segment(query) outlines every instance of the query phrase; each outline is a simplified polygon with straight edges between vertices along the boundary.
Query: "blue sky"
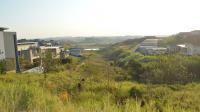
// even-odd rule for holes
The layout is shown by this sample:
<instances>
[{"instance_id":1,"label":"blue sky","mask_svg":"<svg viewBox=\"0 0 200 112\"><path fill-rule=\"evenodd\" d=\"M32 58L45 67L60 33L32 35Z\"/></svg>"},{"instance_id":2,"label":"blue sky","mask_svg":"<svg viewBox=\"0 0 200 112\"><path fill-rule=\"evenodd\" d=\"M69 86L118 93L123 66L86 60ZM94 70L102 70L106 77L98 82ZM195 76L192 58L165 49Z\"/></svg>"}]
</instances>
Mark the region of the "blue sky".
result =
<instances>
[{"instance_id":1,"label":"blue sky","mask_svg":"<svg viewBox=\"0 0 200 112\"><path fill-rule=\"evenodd\" d=\"M199 6L200 2L197 0L0 0L0 26L8 27L12 30L18 32L18 37L23 38L53 37L54 36L102 36L106 35L110 36L115 35L167 35L175 33L182 31L188 31L193 30L200 29L200 13L199 15L200 8Z\"/></svg>"}]
</instances>

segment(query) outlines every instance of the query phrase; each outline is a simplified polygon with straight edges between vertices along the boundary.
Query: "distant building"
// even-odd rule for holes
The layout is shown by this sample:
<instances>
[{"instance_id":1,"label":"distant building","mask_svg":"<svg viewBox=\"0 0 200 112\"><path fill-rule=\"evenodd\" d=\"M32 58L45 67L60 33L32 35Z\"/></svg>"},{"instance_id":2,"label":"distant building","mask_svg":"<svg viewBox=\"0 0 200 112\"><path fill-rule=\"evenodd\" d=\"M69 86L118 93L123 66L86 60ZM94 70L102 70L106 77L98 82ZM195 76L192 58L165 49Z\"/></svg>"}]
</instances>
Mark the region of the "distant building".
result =
<instances>
[{"instance_id":1,"label":"distant building","mask_svg":"<svg viewBox=\"0 0 200 112\"><path fill-rule=\"evenodd\" d=\"M70 48L69 51L69 55L75 56L78 57L82 56L81 53L81 48Z\"/></svg>"},{"instance_id":2,"label":"distant building","mask_svg":"<svg viewBox=\"0 0 200 112\"><path fill-rule=\"evenodd\" d=\"M160 39L145 39L141 44L140 42L140 46L147 47L158 47L158 42L159 44Z\"/></svg>"},{"instance_id":3,"label":"distant building","mask_svg":"<svg viewBox=\"0 0 200 112\"><path fill-rule=\"evenodd\" d=\"M39 47L38 42L24 42L20 43L17 43L18 47L18 51L26 50L32 47L36 47L35 48Z\"/></svg>"},{"instance_id":4,"label":"distant building","mask_svg":"<svg viewBox=\"0 0 200 112\"><path fill-rule=\"evenodd\" d=\"M141 54L148 55L154 55L165 54L167 50L167 48L162 47L161 48L159 44L160 44L161 39L148 39L144 40L144 41L140 43L139 47L134 51L136 52L140 52Z\"/></svg>"},{"instance_id":5,"label":"distant building","mask_svg":"<svg viewBox=\"0 0 200 112\"><path fill-rule=\"evenodd\" d=\"M60 46L51 46L49 47L43 46L40 47L40 52L43 54L48 52L51 53L54 58L59 58L61 54L62 51L64 51L64 48Z\"/></svg>"},{"instance_id":6,"label":"distant building","mask_svg":"<svg viewBox=\"0 0 200 112\"><path fill-rule=\"evenodd\" d=\"M52 46L52 43L48 42L46 43L44 43L44 46L48 47L47 46L49 47Z\"/></svg>"},{"instance_id":7,"label":"distant building","mask_svg":"<svg viewBox=\"0 0 200 112\"><path fill-rule=\"evenodd\" d=\"M0 60L11 60L15 61L16 65L15 63L16 71L18 72L20 71L19 64L19 62L17 52L17 39L16 32L3 32L8 29L6 28L4 28L0 27Z\"/></svg>"},{"instance_id":8,"label":"distant building","mask_svg":"<svg viewBox=\"0 0 200 112\"><path fill-rule=\"evenodd\" d=\"M84 51L99 51L101 49L99 48L85 48Z\"/></svg>"},{"instance_id":9,"label":"distant building","mask_svg":"<svg viewBox=\"0 0 200 112\"><path fill-rule=\"evenodd\" d=\"M192 51L192 55L200 55L200 47L198 46L193 46Z\"/></svg>"},{"instance_id":10,"label":"distant building","mask_svg":"<svg viewBox=\"0 0 200 112\"><path fill-rule=\"evenodd\" d=\"M189 44L185 43L187 44L180 44L172 46L169 46L167 51L169 54L173 54L178 53L185 55L199 55L200 53L200 47L192 45L193 44Z\"/></svg>"},{"instance_id":11,"label":"distant building","mask_svg":"<svg viewBox=\"0 0 200 112\"><path fill-rule=\"evenodd\" d=\"M38 61L40 57L39 54L39 47L37 42L24 42L22 43L18 43L18 53L19 57L21 57L26 59L30 61L31 63L32 64L33 64Z\"/></svg>"}]
</instances>

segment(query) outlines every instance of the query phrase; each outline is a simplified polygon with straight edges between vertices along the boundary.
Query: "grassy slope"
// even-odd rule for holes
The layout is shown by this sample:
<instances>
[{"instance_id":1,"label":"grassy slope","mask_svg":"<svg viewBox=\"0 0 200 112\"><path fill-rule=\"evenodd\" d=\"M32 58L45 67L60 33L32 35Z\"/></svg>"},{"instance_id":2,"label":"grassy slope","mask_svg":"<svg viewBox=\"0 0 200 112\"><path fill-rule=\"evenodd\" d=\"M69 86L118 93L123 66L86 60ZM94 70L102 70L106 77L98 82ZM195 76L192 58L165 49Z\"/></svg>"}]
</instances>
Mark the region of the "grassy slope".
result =
<instances>
[{"instance_id":1,"label":"grassy slope","mask_svg":"<svg viewBox=\"0 0 200 112\"><path fill-rule=\"evenodd\" d=\"M22 111L53 112L98 112L139 112L143 111L154 112L160 111L169 112L175 111L177 112L200 111L200 106L199 108L200 100L200 84L195 83L184 85L150 85L140 84L126 80L120 81L113 80L117 78L125 75L123 71L119 68L111 66L98 54L90 54L89 57L82 61L78 62L70 69L70 67L64 71L57 73L49 73L47 79L43 79L43 75L33 74L9 74L0 76L0 112ZM78 83L81 83L81 88L76 87ZM141 107L141 103L142 101L145 105ZM80 81L84 78L85 81Z\"/></svg>"}]
</instances>

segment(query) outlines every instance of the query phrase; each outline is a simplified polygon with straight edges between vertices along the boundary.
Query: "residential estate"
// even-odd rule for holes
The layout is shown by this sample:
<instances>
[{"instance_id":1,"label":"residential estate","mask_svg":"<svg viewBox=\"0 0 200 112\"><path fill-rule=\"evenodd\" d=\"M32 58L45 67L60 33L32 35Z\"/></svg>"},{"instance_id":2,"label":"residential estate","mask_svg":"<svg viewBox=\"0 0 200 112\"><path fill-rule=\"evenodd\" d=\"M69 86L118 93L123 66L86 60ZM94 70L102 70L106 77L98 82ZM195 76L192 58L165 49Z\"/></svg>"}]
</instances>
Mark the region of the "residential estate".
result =
<instances>
[{"instance_id":1,"label":"residential estate","mask_svg":"<svg viewBox=\"0 0 200 112\"><path fill-rule=\"evenodd\" d=\"M198 46L193 45L188 43L183 44L171 45L170 45L166 47L161 47L161 46L160 42L161 44L162 39L145 39L144 41L140 43L138 47L135 51L136 52L138 52L144 55L153 55L170 54L175 54L177 53L189 56L194 55L199 55L200 53L200 47Z\"/></svg>"}]
</instances>

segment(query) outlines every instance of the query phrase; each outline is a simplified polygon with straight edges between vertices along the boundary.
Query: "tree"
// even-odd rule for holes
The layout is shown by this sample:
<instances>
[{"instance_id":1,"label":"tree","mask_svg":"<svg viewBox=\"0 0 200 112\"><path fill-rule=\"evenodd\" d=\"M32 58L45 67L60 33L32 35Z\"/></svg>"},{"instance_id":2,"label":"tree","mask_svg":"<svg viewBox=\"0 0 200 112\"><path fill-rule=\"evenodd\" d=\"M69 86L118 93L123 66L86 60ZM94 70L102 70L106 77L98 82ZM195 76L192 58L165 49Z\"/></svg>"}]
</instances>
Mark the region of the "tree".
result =
<instances>
[{"instance_id":1,"label":"tree","mask_svg":"<svg viewBox=\"0 0 200 112\"><path fill-rule=\"evenodd\" d=\"M44 77L45 79L47 77L47 73L51 71L51 69L55 64L54 65L53 60L52 53L50 52L45 52L42 57L41 59L42 63L41 61L43 69Z\"/></svg>"},{"instance_id":2,"label":"tree","mask_svg":"<svg viewBox=\"0 0 200 112\"><path fill-rule=\"evenodd\" d=\"M142 64L134 59L131 59L128 63L127 67L128 69L129 74L131 74L134 79L138 81L140 78L140 73L141 75L144 71L144 69L142 65Z\"/></svg>"},{"instance_id":3,"label":"tree","mask_svg":"<svg viewBox=\"0 0 200 112\"><path fill-rule=\"evenodd\" d=\"M190 73L189 74L188 69L184 62L185 62L184 58L180 56L158 56L156 61L150 62L149 61L146 65L145 63L145 72L140 76L142 80L142 81L146 82L155 83L163 83L170 84L179 83L183 84L184 83L190 82L192 81L192 77Z\"/></svg>"}]
</instances>

